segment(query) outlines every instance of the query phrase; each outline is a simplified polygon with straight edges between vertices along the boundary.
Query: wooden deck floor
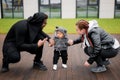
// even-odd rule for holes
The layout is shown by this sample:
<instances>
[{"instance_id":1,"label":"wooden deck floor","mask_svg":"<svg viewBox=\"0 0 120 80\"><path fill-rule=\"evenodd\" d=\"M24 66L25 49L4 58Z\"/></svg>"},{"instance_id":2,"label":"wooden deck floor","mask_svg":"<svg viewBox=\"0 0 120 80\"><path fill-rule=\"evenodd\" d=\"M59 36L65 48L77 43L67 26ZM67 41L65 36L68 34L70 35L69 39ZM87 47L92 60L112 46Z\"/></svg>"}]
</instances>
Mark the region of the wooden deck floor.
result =
<instances>
[{"instance_id":1,"label":"wooden deck floor","mask_svg":"<svg viewBox=\"0 0 120 80\"><path fill-rule=\"evenodd\" d=\"M120 80L120 54L118 54L118 56L112 59L111 58L111 63L108 68L108 71L103 73L94 73L90 72L90 68L95 66L95 64L89 67L84 67L83 64L87 58L87 57L84 53L82 49L80 48L80 44L75 46L69 47L68 53L69 57L68 64L68 69L63 69L61 66L61 59L59 60L58 69L57 71L53 71L52 68L52 62L53 52L53 48L49 48L46 42L45 46L42 59L43 60L45 65L46 65L48 69L49 70L44 72L42 71L32 69L32 67L34 55L32 55L26 52L22 52L21 55L21 61L18 63L14 64L10 64L10 71L6 73L0 73L0 80ZM2 49L3 40L5 36L6 35L0 35L0 69L2 65L2 52L1 47ZM69 38L74 39L78 36L73 35L69 35ZM120 35L113 35L116 37L120 40Z\"/></svg>"}]
</instances>

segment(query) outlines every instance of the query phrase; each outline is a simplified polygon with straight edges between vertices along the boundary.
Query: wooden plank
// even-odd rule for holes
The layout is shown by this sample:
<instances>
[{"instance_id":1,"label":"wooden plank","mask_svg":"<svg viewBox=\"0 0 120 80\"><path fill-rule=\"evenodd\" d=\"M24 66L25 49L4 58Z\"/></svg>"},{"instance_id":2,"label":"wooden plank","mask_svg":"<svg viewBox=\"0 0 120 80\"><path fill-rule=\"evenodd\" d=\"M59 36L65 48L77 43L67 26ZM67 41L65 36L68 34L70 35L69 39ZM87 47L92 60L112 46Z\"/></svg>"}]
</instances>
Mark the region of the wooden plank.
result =
<instances>
[{"instance_id":1,"label":"wooden plank","mask_svg":"<svg viewBox=\"0 0 120 80\"><path fill-rule=\"evenodd\" d=\"M0 73L0 80L119 80L120 78L120 57L119 59L120 55L119 53L118 56L112 59L111 60L112 63L111 64L109 67L108 71L103 73L94 73L90 72L90 68L93 67L95 67L95 64L90 67L84 67L84 63L87 59L88 58L84 53L83 49L79 47L81 46L79 45L73 46L68 49L68 67L67 69L63 69L61 66L62 62L60 58L58 65L58 69L57 71L53 71L52 69L53 63L52 65L53 55L53 46L52 48L48 47L48 43L46 43L44 47L43 55L42 59L45 65L47 66L48 70L49 71L41 71L33 69L32 68L33 63L34 55L32 55L26 52L22 52L21 55L21 61L19 63L15 64L10 64L10 71L6 73ZM0 66L2 66L2 46L5 35L0 35ZM79 36L73 35L69 35L69 38L74 39L78 37ZM120 42L120 36L118 35L113 35L118 38Z\"/></svg>"}]
</instances>

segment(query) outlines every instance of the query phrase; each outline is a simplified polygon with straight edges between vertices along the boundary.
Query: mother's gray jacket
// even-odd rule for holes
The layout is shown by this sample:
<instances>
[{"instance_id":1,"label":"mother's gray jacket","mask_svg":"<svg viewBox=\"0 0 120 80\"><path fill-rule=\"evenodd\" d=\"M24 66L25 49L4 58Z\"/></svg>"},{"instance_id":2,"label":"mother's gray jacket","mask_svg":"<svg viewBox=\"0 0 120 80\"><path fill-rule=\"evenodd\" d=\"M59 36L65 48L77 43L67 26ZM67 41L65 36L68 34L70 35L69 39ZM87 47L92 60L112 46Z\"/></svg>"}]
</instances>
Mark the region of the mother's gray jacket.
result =
<instances>
[{"instance_id":1,"label":"mother's gray jacket","mask_svg":"<svg viewBox=\"0 0 120 80\"><path fill-rule=\"evenodd\" d=\"M113 47L116 42L117 44L116 46L115 44L116 48L119 48L119 43L117 42L116 41L114 37L107 33L101 28L99 27L97 22L98 21L94 20L90 22L89 23L88 36L93 44L94 48L93 49L93 54L91 55L99 55L101 50L104 49L115 48ZM74 40L74 44L76 44L82 42L81 37L78 39Z\"/></svg>"}]
</instances>

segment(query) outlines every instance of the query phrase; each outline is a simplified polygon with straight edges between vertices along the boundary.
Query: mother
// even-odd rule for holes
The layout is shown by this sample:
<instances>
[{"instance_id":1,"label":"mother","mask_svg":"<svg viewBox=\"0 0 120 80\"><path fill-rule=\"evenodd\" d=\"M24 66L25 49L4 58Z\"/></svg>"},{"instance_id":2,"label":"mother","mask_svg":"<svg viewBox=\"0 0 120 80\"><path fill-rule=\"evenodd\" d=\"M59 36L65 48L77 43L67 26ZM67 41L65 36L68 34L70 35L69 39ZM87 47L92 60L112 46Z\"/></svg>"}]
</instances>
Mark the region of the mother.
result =
<instances>
[{"instance_id":1,"label":"mother","mask_svg":"<svg viewBox=\"0 0 120 80\"><path fill-rule=\"evenodd\" d=\"M83 43L85 46L84 50L85 52L89 57L89 58L84 64L85 66L89 66L91 64L95 61L97 63L97 67L91 69L92 72L103 72L107 70L106 67L109 63L110 64L109 60L107 59L110 58L115 57L117 54L119 50L118 50L120 46L119 42L113 37L107 33L102 29L98 26L98 24L96 20L89 21L89 22L85 20L79 20L76 24L76 30L79 35L81 35L79 39L72 41L74 40L70 40L69 43L72 45L77 44L83 42Z\"/></svg>"},{"instance_id":2,"label":"mother","mask_svg":"<svg viewBox=\"0 0 120 80\"><path fill-rule=\"evenodd\" d=\"M47 70L46 66L45 66L41 60L43 48L43 45L46 40L50 42L51 40L49 36L41 30L43 30L44 26L45 27L47 23L47 18L49 17L45 14L41 12L40 13L36 13L32 16L27 19L28 20L23 20L19 21L12 26L7 35L4 41L3 50L3 57L2 72L6 72L9 71L9 64L11 63L15 63L20 61L20 52L22 51L26 51L32 54L35 54L36 55L34 59L33 68L37 68L41 70Z\"/></svg>"}]
</instances>

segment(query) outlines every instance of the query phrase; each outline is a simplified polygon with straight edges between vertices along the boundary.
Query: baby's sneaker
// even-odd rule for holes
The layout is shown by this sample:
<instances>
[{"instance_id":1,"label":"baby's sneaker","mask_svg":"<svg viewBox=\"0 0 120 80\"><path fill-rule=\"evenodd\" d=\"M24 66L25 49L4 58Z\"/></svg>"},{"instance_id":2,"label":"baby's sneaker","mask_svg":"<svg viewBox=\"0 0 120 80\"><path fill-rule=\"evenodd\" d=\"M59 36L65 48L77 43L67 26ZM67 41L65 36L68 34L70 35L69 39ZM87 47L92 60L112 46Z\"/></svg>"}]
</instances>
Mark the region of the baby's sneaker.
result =
<instances>
[{"instance_id":1,"label":"baby's sneaker","mask_svg":"<svg viewBox=\"0 0 120 80\"><path fill-rule=\"evenodd\" d=\"M53 66L53 70L57 70L57 65L55 63Z\"/></svg>"},{"instance_id":2,"label":"baby's sneaker","mask_svg":"<svg viewBox=\"0 0 120 80\"><path fill-rule=\"evenodd\" d=\"M62 64L62 67L66 69L67 67L67 65L66 64Z\"/></svg>"}]
</instances>

